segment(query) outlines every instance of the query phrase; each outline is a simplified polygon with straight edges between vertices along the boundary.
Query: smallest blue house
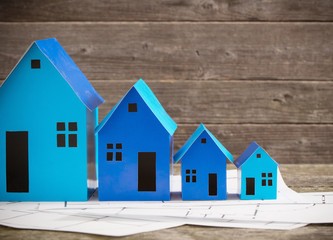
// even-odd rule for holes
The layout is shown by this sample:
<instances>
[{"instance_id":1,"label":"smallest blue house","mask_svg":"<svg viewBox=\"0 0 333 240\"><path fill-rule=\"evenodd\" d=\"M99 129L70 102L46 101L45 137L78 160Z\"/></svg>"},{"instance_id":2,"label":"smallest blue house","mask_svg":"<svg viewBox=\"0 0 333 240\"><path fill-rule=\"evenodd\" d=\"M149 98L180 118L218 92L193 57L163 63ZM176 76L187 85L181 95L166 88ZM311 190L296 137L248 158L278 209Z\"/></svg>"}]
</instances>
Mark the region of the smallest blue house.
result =
<instances>
[{"instance_id":1,"label":"smallest blue house","mask_svg":"<svg viewBox=\"0 0 333 240\"><path fill-rule=\"evenodd\" d=\"M182 192L182 200L223 200L227 199L226 170L226 159L228 158L232 163L233 157L230 153L215 137L202 123L179 151L175 154L174 159L176 163L181 159Z\"/></svg>"},{"instance_id":2,"label":"smallest blue house","mask_svg":"<svg viewBox=\"0 0 333 240\"><path fill-rule=\"evenodd\" d=\"M240 199L245 200L250 200L277 199L277 170L278 164L267 153L264 149L259 146L256 142L252 142L250 145L234 162L237 168L238 184L238 192Z\"/></svg>"}]
</instances>

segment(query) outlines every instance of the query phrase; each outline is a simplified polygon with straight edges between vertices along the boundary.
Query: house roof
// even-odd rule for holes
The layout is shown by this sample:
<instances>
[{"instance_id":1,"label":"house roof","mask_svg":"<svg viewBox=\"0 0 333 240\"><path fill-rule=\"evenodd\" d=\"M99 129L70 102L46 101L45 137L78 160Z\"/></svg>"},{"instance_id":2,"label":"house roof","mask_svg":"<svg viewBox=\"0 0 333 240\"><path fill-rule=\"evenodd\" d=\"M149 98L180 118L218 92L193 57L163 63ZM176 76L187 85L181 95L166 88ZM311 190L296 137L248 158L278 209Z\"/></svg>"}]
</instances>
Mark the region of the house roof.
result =
<instances>
[{"instance_id":1,"label":"house roof","mask_svg":"<svg viewBox=\"0 0 333 240\"><path fill-rule=\"evenodd\" d=\"M170 135L173 135L177 127L177 125L167 113L156 97L152 91L145 82L141 79L131 88L135 88L144 101L151 110L153 113ZM128 93L117 103L117 104L104 119L99 125L96 129L96 132L99 132L112 115L116 109Z\"/></svg>"},{"instance_id":2,"label":"house roof","mask_svg":"<svg viewBox=\"0 0 333 240\"><path fill-rule=\"evenodd\" d=\"M56 68L63 77L68 83L79 98L91 112L99 105L104 102L103 98L99 95L93 87L88 80L74 62L55 38L40 40L34 42L41 51L50 61Z\"/></svg>"},{"instance_id":3,"label":"house roof","mask_svg":"<svg viewBox=\"0 0 333 240\"><path fill-rule=\"evenodd\" d=\"M261 148L254 140L248 147L234 162L234 163L236 166L238 168L243 165L243 163L247 161L254 153L258 148ZM274 162L276 162L275 160L271 158Z\"/></svg>"},{"instance_id":4,"label":"house roof","mask_svg":"<svg viewBox=\"0 0 333 240\"><path fill-rule=\"evenodd\" d=\"M196 140L202 133L202 132L206 131L213 141L226 157L232 162L233 162L233 157L229 151L222 145L208 129L201 123L200 125L192 135L181 148L174 156L174 161L177 163L186 153L189 150L192 145Z\"/></svg>"}]
</instances>

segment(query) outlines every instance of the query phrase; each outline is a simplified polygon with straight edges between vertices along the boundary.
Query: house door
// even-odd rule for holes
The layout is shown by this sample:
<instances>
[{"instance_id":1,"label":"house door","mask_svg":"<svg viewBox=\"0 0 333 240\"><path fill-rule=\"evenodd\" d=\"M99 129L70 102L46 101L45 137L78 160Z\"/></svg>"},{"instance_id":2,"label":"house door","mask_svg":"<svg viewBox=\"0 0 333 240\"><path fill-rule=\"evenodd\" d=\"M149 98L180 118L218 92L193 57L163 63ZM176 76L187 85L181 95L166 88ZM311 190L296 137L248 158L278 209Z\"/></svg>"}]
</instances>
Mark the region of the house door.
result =
<instances>
[{"instance_id":1,"label":"house door","mask_svg":"<svg viewBox=\"0 0 333 240\"><path fill-rule=\"evenodd\" d=\"M216 196L217 194L217 174L215 173L210 173L209 176L209 196Z\"/></svg>"},{"instance_id":2,"label":"house door","mask_svg":"<svg viewBox=\"0 0 333 240\"><path fill-rule=\"evenodd\" d=\"M28 131L23 131L21 132L6 132L6 172L7 192L29 192L29 180L28 157Z\"/></svg>"},{"instance_id":3,"label":"house door","mask_svg":"<svg viewBox=\"0 0 333 240\"><path fill-rule=\"evenodd\" d=\"M255 178L246 178L246 195L255 195Z\"/></svg>"},{"instance_id":4,"label":"house door","mask_svg":"<svg viewBox=\"0 0 333 240\"><path fill-rule=\"evenodd\" d=\"M138 191L156 191L156 152L139 152L138 155Z\"/></svg>"}]
</instances>

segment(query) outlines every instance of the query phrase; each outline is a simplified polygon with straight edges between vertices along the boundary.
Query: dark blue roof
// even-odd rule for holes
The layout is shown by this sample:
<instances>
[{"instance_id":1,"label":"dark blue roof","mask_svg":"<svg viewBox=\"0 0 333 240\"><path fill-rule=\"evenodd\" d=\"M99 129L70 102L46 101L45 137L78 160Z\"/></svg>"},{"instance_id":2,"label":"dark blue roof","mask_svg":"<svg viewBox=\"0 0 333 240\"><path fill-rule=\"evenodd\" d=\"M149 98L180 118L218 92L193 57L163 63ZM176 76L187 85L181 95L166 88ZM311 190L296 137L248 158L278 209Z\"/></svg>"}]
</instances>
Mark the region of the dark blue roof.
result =
<instances>
[{"instance_id":1,"label":"dark blue roof","mask_svg":"<svg viewBox=\"0 0 333 240\"><path fill-rule=\"evenodd\" d=\"M201 134L205 130L217 146L228 159L232 162L233 162L233 157L229 151L223 146L209 130L201 123L199 127L197 129L192 135L181 148L174 156L174 161L177 163L186 153L192 145Z\"/></svg>"},{"instance_id":2,"label":"dark blue roof","mask_svg":"<svg viewBox=\"0 0 333 240\"><path fill-rule=\"evenodd\" d=\"M55 38L40 40L34 42L45 56L49 59L63 77L68 83L79 98L91 112L104 101L100 95L96 91L81 71L76 65L63 48Z\"/></svg>"},{"instance_id":3,"label":"dark blue roof","mask_svg":"<svg viewBox=\"0 0 333 240\"><path fill-rule=\"evenodd\" d=\"M177 127L177 125L167 113L156 97L152 91L145 82L141 79L133 86L153 113L156 117L171 136L173 135ZM117 104L104 119L99 125L96 129L96 132L99 132L101 129L112 115L116 109L125 97L127 93Z\"/></svg>"}]
</instances>

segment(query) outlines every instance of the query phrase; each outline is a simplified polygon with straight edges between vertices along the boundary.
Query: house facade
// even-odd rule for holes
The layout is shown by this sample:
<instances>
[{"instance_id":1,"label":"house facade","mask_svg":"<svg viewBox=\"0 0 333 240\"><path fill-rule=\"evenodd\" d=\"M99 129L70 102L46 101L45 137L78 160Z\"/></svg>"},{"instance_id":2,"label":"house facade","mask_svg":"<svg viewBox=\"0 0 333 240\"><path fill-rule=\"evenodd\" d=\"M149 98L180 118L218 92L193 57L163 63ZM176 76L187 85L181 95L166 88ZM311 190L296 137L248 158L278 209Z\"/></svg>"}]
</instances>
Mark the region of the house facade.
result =
<instances>
[{"instance_id":1,"label":"house facade","mask_svg":"<svg viewBox=\"0 0 333 240\"><path fill-rule=\"evenodd\" d=\"M230 153L215 137L202 123L179 151L175 154L174 159L176 163L181 160L182 193L182 200L223 200L227 199L227 184L226 171L227 157L232 163L233 157Z\"/></svg>"},{"instance_id":2,"label":"house facade","mask_svg":"<svg viewBox=\"0 0 333 240\"><path fill-rule=\"evenodd\" d=\"M277 199L277 171L278 165L267 153L264 149L259 146L256 142L252 142L249 146L234 162L237 168L238 192L240 199L244 200L261 199Z\"/></svg>"},{"instance_id":3,"label":"house facade","mask_svg":"<svg viewBox=\"0 0 333 240\"><path fill-rule=\"evenodd\" d=\"M98 134L98 169L99 181L98 188L99 200L106 201L149 200L170 200L170 164L172 163L173 145L173 135L177 126L163 108L151 90L141 78L127 93L110 112L100 124L96 130Z\"/></svg>"},{"instance_id":4,"label":"house facade","mask_svg":"<svg viewBox=\"0 0 333 240\"><path fill-rule=\"evenodd\" d=\"M104 101L96 92L87 79L60 45L56 39L49 39L34 42L4 82L0 89L0 141L0 201L86 201L96 188L95 151L95 136L94 131L97 124L97 113L98 105Z\"/></svg>"}]
</instances>

